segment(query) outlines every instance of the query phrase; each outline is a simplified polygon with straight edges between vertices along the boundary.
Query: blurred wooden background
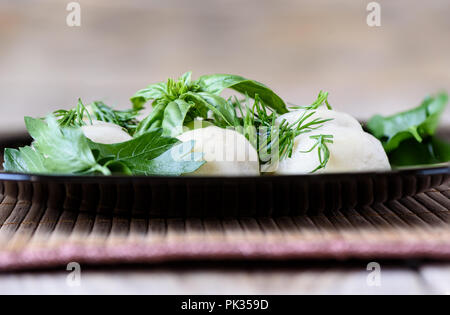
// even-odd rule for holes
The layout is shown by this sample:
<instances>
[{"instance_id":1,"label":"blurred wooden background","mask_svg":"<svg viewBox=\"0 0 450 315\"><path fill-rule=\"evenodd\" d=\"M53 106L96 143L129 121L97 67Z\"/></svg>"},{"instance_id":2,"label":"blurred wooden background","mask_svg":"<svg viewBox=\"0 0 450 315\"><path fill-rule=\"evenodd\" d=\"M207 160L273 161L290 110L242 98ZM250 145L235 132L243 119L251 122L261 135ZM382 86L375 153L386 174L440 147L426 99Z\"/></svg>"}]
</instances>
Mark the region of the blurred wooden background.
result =
<instances>
[{"instance_id":1,"label":"blurred wooden background","mask_svg":"<svg viewBox=\"0 0 450 315\"><path fill-rule=\"evenodd\" d=\"M195 76L208 73L233 73L257 79L273 88L286 100L302 105L313 100L320 89L331 91L331 101L335 108L350 112L361 118L366 118L375 113L389 114L418 104L426 94L450 89L450 6L448 0L431 0L426 2L415 0L378 1L382 8L381 27L370 28L366 23L366 5L371 1L337 0L271 0L128 0L80 0L82 24L79 28L66 26L66 5L71 1L51 0L1 0L0 5L0 131L3 135L23 129L23 115L41 116L54 109L74 106L79 96L86 102L98 99L123 108L129 105L129 97L137 90L151 83L178 76L185 71L192 70ZM444 124L450 124L450 115L447 110Z\"/></svg>"}]
</instances>

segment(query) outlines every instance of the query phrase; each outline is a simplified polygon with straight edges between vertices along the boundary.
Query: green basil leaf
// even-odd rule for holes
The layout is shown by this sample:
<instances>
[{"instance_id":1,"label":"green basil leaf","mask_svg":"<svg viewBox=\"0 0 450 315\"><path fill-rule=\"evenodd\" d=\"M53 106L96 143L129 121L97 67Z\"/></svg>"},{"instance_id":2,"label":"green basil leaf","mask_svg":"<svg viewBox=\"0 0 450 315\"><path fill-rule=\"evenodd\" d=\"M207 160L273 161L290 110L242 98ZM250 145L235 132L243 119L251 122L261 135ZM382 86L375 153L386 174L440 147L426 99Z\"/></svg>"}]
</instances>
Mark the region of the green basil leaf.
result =
<instances>
[{"instance_id":1,"label":"green basil leaf","mask_svg":"<svg viewBox=\"0 0 450 315\"><path fill-rule=\"evenodd\" d=\"M187 72L185 73L180 77L179 81L183 83L184 86L189 86L191 83L192 72Z\"/></svg>"},{"instance_id":2,"label":"green basil leaf","mask_svg":"<svg viewBox=\"0 0 450 315\"><path fill-rule=\"evenodd\" d=\"M192 103L189 103L181 99L178 99L168 104L164 111L164 118L162 122L163 136L168 136L175 137L183 132L183 127L186 116L189 111L193 105Z\"/></svg>"},{"instance_id":3,"label":"green basil leaf","mask_svg":"<svg viewBox=\"0 0 450 315\"><path fill-rule=\"evenodd\" d=\"M134 175L154 175L177 176L193 172L199 168L206 162L202 161L203 153L195 153L191 152L194 146L194 141L188 141L190 142L181 143L175 146L158 157L150 161L138 158L127 162Z\"/></svg>"},{"instance_id":4,"label":"green basil leaf","mask_svg":"<svg viewBox=\"0 0 450 315\"><path fill-rule=\"evenodd\" d=\"M133 175L133 174L132 170L124 163L119 161L110 160L112 161L108 161L104 166L108 168L113 174L128 175Z\"/></svg>"},{"instance_id":5,"label":"green basil leaf","mask_svg":"<svg viewBox=\"0 0 450 315\"><path fill-rule=\"evenodd\" d=\"M239 124L235 109L232 103L217 95L206 92L200 92L196 94L201 96L206 102L208 104L212 105L211 109L212 109L216 119L219 123L222 119L228 126L235 126L239 125Z\"/></svg>"},{"instance_id":6,"label":"green basil leaf","mask_svg":"<svg viewBox=\"0 0 450 315\"><path fill-rule=\"evenodd\" d=\"M97 159L101 161L105 159L120 162L126 162L133 159L152 160L168 150L179 141L175 138L163 137L161 128L146 133L138 137L126 142L114 144L102 144L89 141L90 148L100 153Z\"/></svg>"},{"instance_id":7,"label":"green basil leaf","mask_svg":"<svg viewBox=\"0 0 450 315\"><path fill-rule=\"evenodd\" d=\"M186 124L185 123L185 127L189 130L192 130L204 128L215 126L212 122L205 120L193 120Z\"/></svg>"},{"instance_id":8,"label":"green basil leaf","mask_svg":"<svg viewBox=\"0 0 450 315\"><path fill-rule=\"evenodd\" d=\"M133 109L135 110L139 110L143 109L144 106L147 101L152 100L158 99L164 97L167 93L167 84L163 82L151 85L146 88L139 91L131 98L131 101L133 105Z\"/></svg>"},{"instance_id":9,"label":"green basil leaf","mask_svg":"<svg viewBox=\"0 0 450 315\"><path fill-rule=\"evenodd\" d=\"M236 114L232 105L220 96L206 92L200 92L196 93L186 93L185 98L195 103L197 107L203 107L211 110L215 118L215 124L221 127L231 126L235 126Z\"/></svg>"},{"instance_id":10,"label":"green basil leaf","mask_svg":"<svg viewBox=\"0 0 450 315\"><path fill-rule=\"evenodd\" d=\"M401 143L396 149L389 153L389 158L390 162L393 167L401 167L419 165L423 165L445 163L450 161L450 143L442 140L436 137L428 137L420 143L413 139L409 139Z\"/></svg>"},{"instance_id":11,"label":"green basil leaf","mask_svg":"<svg viewBox=\"0 0 450 315\"><path fill-rule=\"evenodd\" d=\"M191 72L187 72L180 77L177 81L170 79L166 82L163 82L151 85L146 88L139 91L131 98L131 101L135 110L139 110L143 108L146 102L151 100L156 101L157 104L162 103L166 105L172 101L179 98L183 93L190 91L196 92L199 88L195 82L191 82Z\"/></svg>"},{"instance_id":12,"label":"green basil leaf","mask_svg":"<svg viewBox=\"0 0 450 315\"><path fill-rule=\"evenodd\" d=\"M134 134L134 137L138 137L141 136L150 130L160 128L162 127L162 122L163 122L166 105L161 103L162 104L159 104L154 107L152 112L143 120L138 124L136 131Z\"/></svg>"},{"instance_id":13,"label":"green basil leaf","mask_svg":"<svg viewBox=\"0 0 450 315\"><path fill-rule=\"evenodd\" d=\"M286 105L282 99L274 92L269 88L261 83L235 75L223 74L215 74L213 75L207 75L200 77L197 83L201 88L203 90L215 94L220 94L225 89L229 88L241 93L246 94L252 98L255 98L255 95L259 95L260 99L269 107L281 114L288 112Z\"/></svg>"},{"instance_id":14,"label":"green basil leaf","mask_svg":"<svg viewBox=\"0 0 450 315\"><path fill-rule=\"evenodd\" d=\"M439 120L447 104L448 100L447 94L443 93L433 97L429 97L423 101L421 105L416 108L392 116L386 117L378 115L370 119L366 126L369 131L382 142L386 152L390 152L398 147L400 143L413 137L417 142L421 142L423 138L434 135L439 123Z\"/></svg>"}]
</instances>

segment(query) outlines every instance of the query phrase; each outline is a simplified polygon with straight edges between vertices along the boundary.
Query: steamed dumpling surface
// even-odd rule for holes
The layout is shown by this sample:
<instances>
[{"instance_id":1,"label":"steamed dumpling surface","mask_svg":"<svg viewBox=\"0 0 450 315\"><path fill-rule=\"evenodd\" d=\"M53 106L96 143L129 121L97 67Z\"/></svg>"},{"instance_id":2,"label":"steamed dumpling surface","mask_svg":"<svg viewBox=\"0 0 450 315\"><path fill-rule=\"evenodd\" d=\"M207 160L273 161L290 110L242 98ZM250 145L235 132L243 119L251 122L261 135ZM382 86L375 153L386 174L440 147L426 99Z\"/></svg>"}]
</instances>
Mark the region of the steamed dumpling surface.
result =
<instances>
[{"instance_id":1,"label":"steamed dumpling surface","mask_svg":"<svg viewBox=\"0 0 450 315\"><path fill-rule=\"evenodd\" d=\"M327 108L320 108L313 111L316 113L306 120L310 121L317 118L324 119L333 119L333 120L326 122L326 126L334 126L351 128L363 131L361 124L352 116L346 113L325 109ZM296 122L302 115L306 113L311 112L310 110L296 110L282 115L276 120L279 125L284 119L291 124Z\"/></svg>"},{"instance_id":2,"label":"steamed dumpling surface","mask_svg":"<svg viewBox=\"0 0 450 315\"><path fill-rule=\"evenodd\" d=\"M180 141L184 142L192 140L195 140L195 145L192 152L200 152L204 153L205 164L192 174L197 175L239 176L246 176L259 175L259 161L257 151L244 136L234 130L230 130L212 126L211 127L196 129L186 132L177 137Z\"/></svg>"},{"instance_id":3,"label":"steamed dumpling surface","mask_svg":"<svg viewBox=\"0 0 450 315\"><path fill-rule=\"evenodd\" d=\"M317 142L309 137L320 134L330 135L334 135L333 143L327 143L330 153L330 158L325 168L316 172L319 173L342 172L372 171L389 170L390 166L388 158L379 140L364 131L358 121L349 115L325 109L326 110L318 110L312 119L316 117L325 118L332 118L335 120L327 122L321 127L311 132L299 135L295 140L292 158L288 158L280 162L274 174L296 174L309 173L315 169L319 164L319 160L317 148L307 154L300 151L307 151ZM290 122L295 122L303 111L294 111L279 117L280 121L285 117Z\"/></svg>"},{"instance_id":4,"label":"steamed dumpling surface","mask_svg":"<svg viewBox=\"0 0 450 315\"><path fill-rule=\"evenodd\" d=\"M119 126L115 124L99 121L92 121L92 125L86 125L81 127L84 134L87 138L94 142L104 144L111 144L120 143L132 140L131 136Z\"/></svg>"}]
</instances>

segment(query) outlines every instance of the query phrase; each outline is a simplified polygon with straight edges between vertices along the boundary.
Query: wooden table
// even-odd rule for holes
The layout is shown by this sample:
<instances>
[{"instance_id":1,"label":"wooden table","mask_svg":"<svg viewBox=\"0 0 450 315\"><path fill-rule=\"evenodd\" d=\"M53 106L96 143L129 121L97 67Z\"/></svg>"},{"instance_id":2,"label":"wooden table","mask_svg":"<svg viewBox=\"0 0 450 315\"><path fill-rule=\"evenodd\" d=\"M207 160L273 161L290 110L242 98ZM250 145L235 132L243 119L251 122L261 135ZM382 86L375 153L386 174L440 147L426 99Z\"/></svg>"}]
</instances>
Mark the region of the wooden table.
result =
<instances>
[{"instance_id":1,"label":"wooden table","mask_svg":"<svg viewBox=\"0 0 450 315\"><path fill-rule=\"evenodd\" d=\"M67 271L14 274L0 274L0 294L167 294L196 295L209 294L228 295L253 294L260 295L283 294L293 295L300 294L450 294L450 264L431 264L416 262L381 263L381 286L367 286L367 279L366 262L348 264L334 263L317 267L313 264L287 267L262 268L257 264L225 269L224 266L187 268L165 268L157 267L144 270L100 270L82 271L80 287L71 287L66 284Z\"/></svg>"}]
</instances>

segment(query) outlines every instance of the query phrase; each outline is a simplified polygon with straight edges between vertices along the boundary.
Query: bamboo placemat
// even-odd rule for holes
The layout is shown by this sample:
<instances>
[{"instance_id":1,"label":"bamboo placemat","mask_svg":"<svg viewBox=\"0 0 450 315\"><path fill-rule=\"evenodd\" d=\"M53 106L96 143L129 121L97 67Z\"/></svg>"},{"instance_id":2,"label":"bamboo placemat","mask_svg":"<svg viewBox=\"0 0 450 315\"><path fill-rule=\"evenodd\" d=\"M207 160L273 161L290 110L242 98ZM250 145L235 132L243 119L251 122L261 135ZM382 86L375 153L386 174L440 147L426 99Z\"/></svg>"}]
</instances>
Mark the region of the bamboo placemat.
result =
<instances>
[{"instance_id":1,"label":"bamboo placemat","mask_svg":"<svg viewBox=\"0 0 450 315\"><path fill-rule=\"evenodd\" d=\"M450 260L450 183L442 186L417 195L389 203L354 209L345 209L330 214L272 218L186 219L158 219L123 211L123 205L112 205L110 209L85 209L82 201L78 209L61 207L58 201L44 200L38 186L16 184L0 185L0 270L59 267L73 261L84 264L103 265L134 263L158 263L191 260L231 260L346 259L391 259L420 258Z\"/></svg>"}]
</instances>

